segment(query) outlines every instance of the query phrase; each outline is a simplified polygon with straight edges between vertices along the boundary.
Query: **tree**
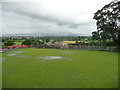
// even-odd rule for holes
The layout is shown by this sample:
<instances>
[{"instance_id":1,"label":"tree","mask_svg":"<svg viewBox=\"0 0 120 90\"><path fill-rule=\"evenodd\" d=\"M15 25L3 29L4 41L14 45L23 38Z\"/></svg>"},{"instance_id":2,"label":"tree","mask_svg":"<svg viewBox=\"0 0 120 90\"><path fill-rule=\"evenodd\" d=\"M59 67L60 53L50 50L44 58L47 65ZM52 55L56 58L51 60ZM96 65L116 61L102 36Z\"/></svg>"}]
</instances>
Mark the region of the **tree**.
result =
<instances>
[{"instance_id":1,"label":"tree","mask_svg":"<svg viewBox=\"0 0 120 90\"><path fill-rule=\"evenodd\" d=\"M30 40L26 40L22 42L22 45L26 45L36 48L42 44L39 40L33 39L28 39Z\"/></svg>"},{"instance_id":2,"label":"tree","mask_svg":"<svg viewBox=\"0 0 120 90\"><path fill-rule=\"evenodd\" d=\"M37 40L33 40L32 42L31 40L31 45L36 48L36 47L40 46L41 42Z\"/></svg>"},{"instance_id":3,"label":"tree","mask_svg":"<svg viewBox=\"0 0 120 90\"><path fill-rule=\"evenodd\" d=\"M50 40L51 39L49 39L44 40L46 41L47 44Z\"/></svg>"},{"instance_id":4,"label":"tree","mask_svg":"<svg viewBox=\"0 0 120 90\"><path fill-rule=\"evenodd\" d=\"M22 42L22 45L26 45L30 46L31 45L31 41L30 40L26 40Z\"/></svg>"},{"instance_id":5,"label":"tree","mask_svg":"<svg viewBox=\"0 0 120 90\"><path fill-rule=\"evenodd\" d=\"M92 39L95 40L99 40L99 36L98 32L94 31L93 33L92 31Z\"/></svg>"},{"instance_id":6,"label":"tree","mask_svg":"<svg viewBox=\"0 0 120 90\"><path fill-rule=\"evenodd\" d=\"M15 44L13 41L9 40L7 41L5 41L4 46L10 46Z\"/></svg>"},{"instance_id":7,"label":"tree","mask_svg":"<svg viewBox=\"0 0 120 90\"><path fill-rule=\"evenodd\" d=\"M94 15L93 19L97 20L96 24L97 26L97 31L96 33L100 35L101 39L104 39L105 40L111 37L111 38L113 41L115 45L120 46L120 7L119 9L120 5L120 1L115 0L113 1L109 4L105 5L102 9L97 11Z\"/></svg>"}]
</instances>

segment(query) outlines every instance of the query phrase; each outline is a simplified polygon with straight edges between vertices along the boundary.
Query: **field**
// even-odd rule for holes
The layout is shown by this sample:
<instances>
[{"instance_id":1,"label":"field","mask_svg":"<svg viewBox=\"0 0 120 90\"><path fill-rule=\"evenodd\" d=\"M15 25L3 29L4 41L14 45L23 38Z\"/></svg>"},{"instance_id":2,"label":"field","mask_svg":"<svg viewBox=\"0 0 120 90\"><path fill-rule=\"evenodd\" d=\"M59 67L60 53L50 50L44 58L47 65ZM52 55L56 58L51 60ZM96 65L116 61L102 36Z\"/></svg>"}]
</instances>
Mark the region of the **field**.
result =
<instances>
[{"instance_id":1,"label":"field","mask_svg":"<svg viewBox=\"0 0 120 90\"><path fill-rule=\"evenodd\" d=\"M15 45L21 45L23 43L21 42L15 42L14 41Z\"/></svg>"},{"instance_id":2,"label":"field","mask_svg":"<svg viewBox=\"0 0 120 90\"><path fill-rule=\"evenodd\" d=\"M66 45L70 44L71 43L75 43L77 41L63 41L62 43Z\"/></svg>"},{"instance_id":3,"label":"field","mask_svg":"<svg viewBox=\"0 0 120 90\"><path fill-rule=\"evenodd\" d=\"M73 43L72 44L76 43L76 41L63 41L62 43L66 45ZM79 42L90 43L92 41L77 41Z\"/></svg>"},{"instance_id":4,"label":"field","mask_svg":"<svg viewBox=\"0 0 120 90\"><path fill-rule=\"evenodd\" d=\"M3 53L3 83L3 88L114 88L118 87L118 54L114 52L93 51L81 50L68 50L48 49L32 49L28 48L30 49L21 49L10 51Z\"/></svg>"},{"instance_id":5,"label":"field","mask_svg":"<svg viewBox=\"0 0 120 90\"><path fill-rule=\"evenodd\" d=\"M2 55L0 52L0 90L2 86L2 57L1 59Z\"/></svg>"}]
</instances>

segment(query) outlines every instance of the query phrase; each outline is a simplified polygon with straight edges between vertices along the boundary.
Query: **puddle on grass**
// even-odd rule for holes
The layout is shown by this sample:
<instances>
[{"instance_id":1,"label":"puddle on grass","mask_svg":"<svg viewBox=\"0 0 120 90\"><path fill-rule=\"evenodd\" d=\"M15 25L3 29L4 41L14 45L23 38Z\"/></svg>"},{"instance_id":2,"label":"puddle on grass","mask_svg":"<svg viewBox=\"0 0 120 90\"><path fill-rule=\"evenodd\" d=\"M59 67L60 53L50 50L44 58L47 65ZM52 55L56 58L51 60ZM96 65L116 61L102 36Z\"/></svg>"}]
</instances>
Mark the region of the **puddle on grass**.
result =
<instances>
[{"instance_id":1,"label":"puddle on grass","mask_svg":"<svg viewBox=\"0 0 120 90\"><path fill-rule=\"evenodd\" d=\"M66 51L62 52L65 53L70 53L72 52Z\"/></svg>"},{"instance_id":2,"label":"puddle on grass","mask_svg":"<svg viewBox=\"0 0 120 90\"><path fill-rule=\"evenodd\" d=\"M43 59L41 60L40 61L40 62L44 62L53 60L58 59L62 59L64 57L56 56L44 56L42 57L36 57L39 59Z\"/></svg>"},{"instance_id":3,"label":"puddle on grass","mask_svg":"<svg viewBox=\"0 0 120 90\"><path fill-rule=\"evenodd\" d=\"M36 58L45 59L62 59L64 57L56 56L44 56L42 57L38 57Z\"/></svg>"},{"instance_id":4,"label":"puddle on grass","mask_svg":"<svg viewBox=\"0 0 120 90\"><path fill-rule=\"evenodd\" d=\"M16 54L23 53L23 51L14 51L9 54L6 55L8 56L15 56Z\"/></svg>"},{"instance_id":5,"label":"puddle on grass","mask_svg":"<svg viewBox=\"0 0 120 90\"><path fill-rule=\"evenodd\" d=\"M7 54L7 56L13 56L17 54L15 54Z\"/></svg>"},{"instance_id":6,"label":"puddle on grass","mask_svg":"<svg viewBox=\"0 0 120 90\"><path fill-rule=\"evenodd\" d=\"M15 51L12 53L23 53L23 51Z\"/></svg>"},{"instance_id":7,"label":"puddle on grass","mask_svg":"<svg viewBox=\"0 0 120 90\"><path fill-rule=\"evenodd\" d=\"M57 59L62 59L63 61L63 57L57 56L45 56L41 57L36 57L43 60L40 60L40 62L45 62L51 60L49 61ZM70 58L66 58L65 56L64 60L68 61L72 61L74 60Z\"/></svg>"}]
</instances>

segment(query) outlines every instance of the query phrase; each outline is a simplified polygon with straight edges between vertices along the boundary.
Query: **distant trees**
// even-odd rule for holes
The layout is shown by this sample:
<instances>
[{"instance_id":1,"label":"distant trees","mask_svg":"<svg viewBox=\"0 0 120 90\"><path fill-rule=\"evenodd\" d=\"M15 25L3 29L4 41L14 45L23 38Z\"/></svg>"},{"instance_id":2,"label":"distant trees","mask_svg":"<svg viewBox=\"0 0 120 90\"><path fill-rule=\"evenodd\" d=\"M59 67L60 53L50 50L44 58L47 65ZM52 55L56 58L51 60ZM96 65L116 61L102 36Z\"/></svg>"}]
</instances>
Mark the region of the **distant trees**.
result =
<instances>
[{"instance_id":1,"label":"distant trees","mask_svg":"<svg viewBox=\"0 0 120 90\"><path fill-rule=\"evenodd\" d=\"M119 48L120 46L120 1L115 0L110 3L106 5L100 10L99 10L95 13L93 18L98 21L96 23L97 27L97 31L92 32L92 38L98 40L103 40L104 43L106 40L111 38L113 40L114 44L118 46Z\"/></svg>"},{"instance_id":2,"label":"distant trees","mask_svg":"<svg viewBox=\"0 0 120 90\"><path fill-rule=\"evenodd\" d=\"M22 45L27 45L32 47L36 47L35 48L39 46L41 43L39 40L34 39L30 40L31 39L27 40L26 40L22 42Z\"/></svg>"},{"instance_id":3,"label":"distant trees","mask_svg":"<svg viewBox=\"0 0 120 90\"><path fill-rule=\"evenodd\" d=\"M10 46L15 44L13 41L9 40L8 40L4 42L4 46Z\"/></svg>"},{"instance_id":4,"label":"distant trees","mask_svg":"<svg viewBox=\"0 0 120 90\"><path fill-rule=\"evenodd\" d=\"M51 39L49 39L44 40L46 41L47 44L50 40Z\"/></svg>"},{"instance_id":5,"label":"distant trees","mask_svg":"<svg viewBox=\"0 0 120 90\"><path fill-rule=\"evenodd\" d=\"M5 45L9 46L12 45L26 45L30 47L37 48L61 48L62 46L62 41L76 41L76 44L79 45L86 45L88 44L83 42L85 41L87 41L91 40L91 36L52 36L38 37L33 37L27 36L29 37L24 36L26 37L20 36L15 36L11 37L2 37L2 44L1 44L3 48ZM13 42L11 43L13 44L9 44L7 43L6 45L6 40L7 41ZM82 42L80 42L81 40Z\"/></svg>"},{"instance_id":6,"label":"distant trees","mask_svg":"<svg viewBox=\"0 0 120 90\"><path fill-rule=\"evenodd\" d=\"M31 46L36 48L37 47L41 44L41 42L37 40L32 40L31 42Z\"/></svg>"},{"instance_id":7,"label":"distant trees","mask_svg":"<svg viewBox=\"0 0 120 90\"><path fill-rule=\"evenodd\" d=\"M24 41L20 44L25 45L31 46L29 45L31 45L31 41L30 40L26 40Z\"/></svg>"}]
</instances>

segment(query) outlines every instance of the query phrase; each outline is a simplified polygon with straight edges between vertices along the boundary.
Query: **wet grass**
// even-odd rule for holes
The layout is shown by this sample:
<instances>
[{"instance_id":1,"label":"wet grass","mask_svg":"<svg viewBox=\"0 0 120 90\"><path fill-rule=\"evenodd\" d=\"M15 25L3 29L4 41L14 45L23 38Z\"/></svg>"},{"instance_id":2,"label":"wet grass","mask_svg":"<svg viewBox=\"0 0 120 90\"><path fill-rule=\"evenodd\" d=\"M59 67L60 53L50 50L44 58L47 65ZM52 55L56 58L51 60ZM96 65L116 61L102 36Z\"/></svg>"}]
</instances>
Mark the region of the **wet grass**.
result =
<instances>
[{"instance_id":1,"label":"wet grass","mask_svg":"<svg viewBox=\"0 0 120 90\"><path fill-rule=\"evenodd\" d=\"M48 49L20 49L16 50L3 53L3 58L7 58L3 61L3 88L114 88L118 87L118 55L117 53L109 52L98 51L70 50L66 50ZM43 57L45 56L58 56L63 57L62 59L46 60L45 60L41 58L35 58L38 57ZM23 53L19 53L13 56L7 56L7 55L12 53L15 51L23 51ZM69 52L70 53L65 53L65 52ZM23 57L20 56L25 56ZM40 61L45 61L43 62Z\"/></svg>"},{"instance_id":2,"label":"wet grass","mask_svg":"<svg viewBox=\"0 0 120 90\"><path fill-rule=\"evenodd\" d=\"M0 52L0 89L2 89L2 54Z\"/></svg>"}]
</instances>

